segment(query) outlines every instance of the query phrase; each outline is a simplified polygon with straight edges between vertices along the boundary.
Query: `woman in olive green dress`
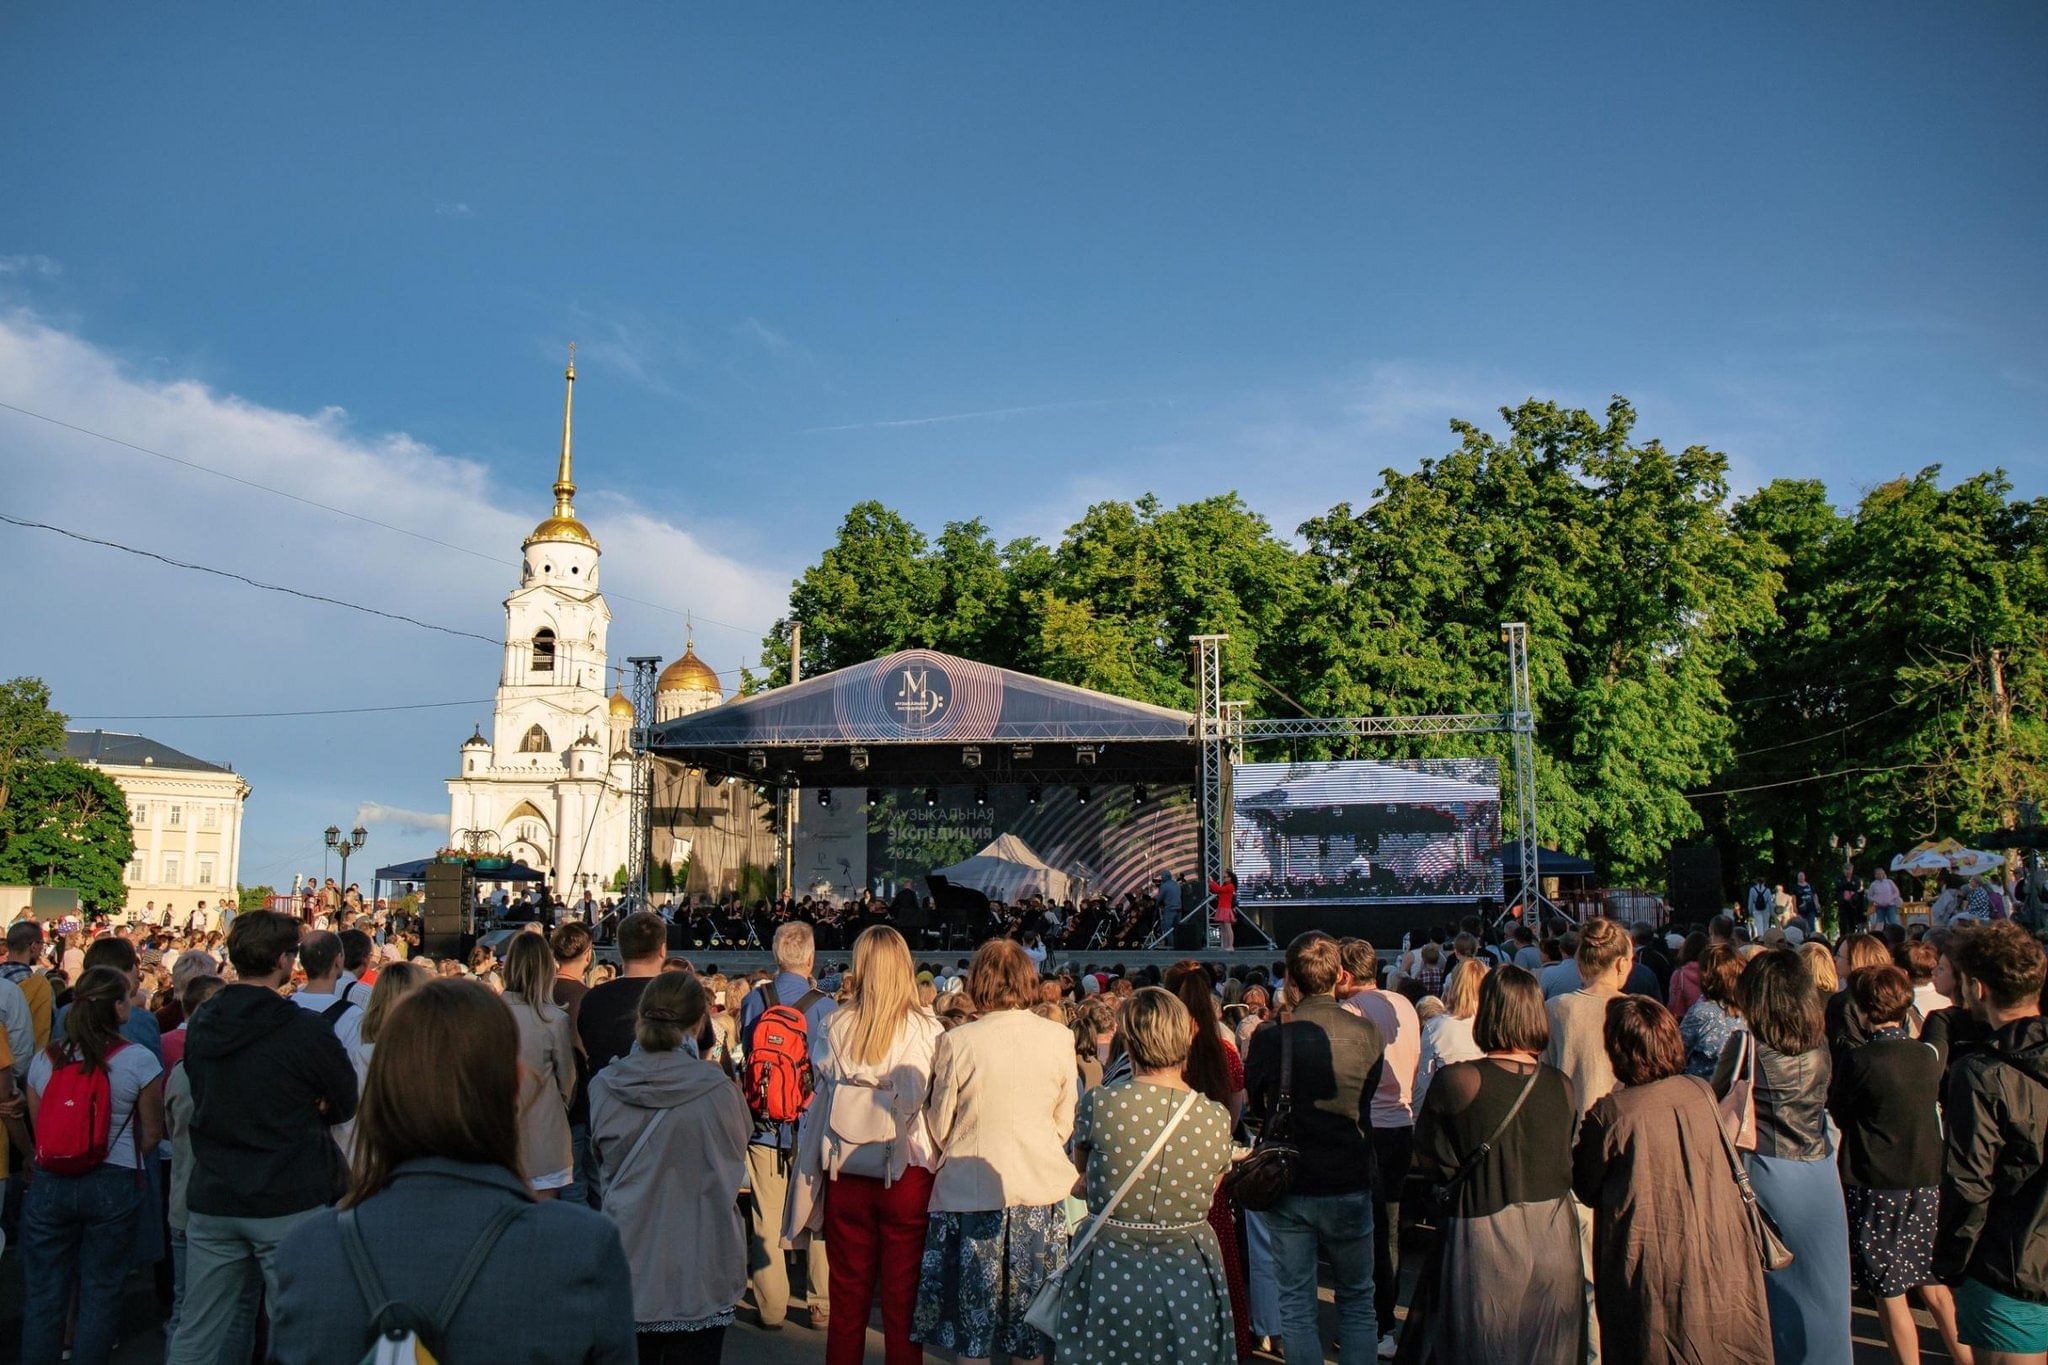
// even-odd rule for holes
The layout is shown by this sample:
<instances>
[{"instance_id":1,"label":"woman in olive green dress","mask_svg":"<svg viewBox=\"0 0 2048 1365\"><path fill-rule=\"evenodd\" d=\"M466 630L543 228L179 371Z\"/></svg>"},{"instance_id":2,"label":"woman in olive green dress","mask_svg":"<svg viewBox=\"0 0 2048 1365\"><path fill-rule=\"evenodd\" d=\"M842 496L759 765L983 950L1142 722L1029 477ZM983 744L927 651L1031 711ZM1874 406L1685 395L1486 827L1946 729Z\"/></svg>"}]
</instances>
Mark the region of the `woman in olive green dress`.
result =
<instances>
[{"instance_id":1,"label":"woman in olive green dress","mask_svg":"<svg viewBox=\"0 0 2048 1365\"><path fill-rule=\"evenodd\" d=\"M1236 1353L1225 1266L1207 1216L1217 1185L1230 1160L1230 1119L1224 1107L1198 1095L1185 1117L1067 1274L1055 1352L1061 1365L1136 1365L1140 1362L1172 1362L1176 1365L1234 1365ZM1092 1089L1079 1101L1074 1138L1076 1163L1084 1173L1090 1217L1097 1217L1192 1092L1181 1075L1194 1028L1185 1006L1168 991L1148 987L1135 993L1120 1011L1119 1034L1135 1068L1132 1079Z\"/></svg>"}]
</instances>

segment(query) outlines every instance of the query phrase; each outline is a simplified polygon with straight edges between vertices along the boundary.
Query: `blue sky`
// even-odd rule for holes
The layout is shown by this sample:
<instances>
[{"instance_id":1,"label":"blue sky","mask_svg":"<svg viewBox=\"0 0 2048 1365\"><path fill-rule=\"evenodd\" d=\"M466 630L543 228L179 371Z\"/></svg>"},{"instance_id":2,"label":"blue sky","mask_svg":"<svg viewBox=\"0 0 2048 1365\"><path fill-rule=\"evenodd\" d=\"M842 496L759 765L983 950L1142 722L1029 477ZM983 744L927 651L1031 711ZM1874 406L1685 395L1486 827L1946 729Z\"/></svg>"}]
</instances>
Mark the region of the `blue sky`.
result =
<instances>
[{"instance_id":1,"label":"blue sky","mask_svg":"<svg viewBox=\"0 0 2048 1365\"><path fill-rule=\"evenodd\" d=\"M11 357L0 398L504 558L546 501L563 344L579 341L578 469L614 588L670 610L616 603L615 653L674 652L686 609L717 668L750 660L780 595L856 498L881 496L927 526L979 514L1003 534L1057 535L1092 499L1239 489L1283 529L1448 445L1443 423L1534 394L1595 405L1617 391L1637 401L1647 434L1726 449L1739 488L1779 474L1825 477L1839 498L1921 464L2005 465L2028 493L2048 492L2039 434L2048 416L2048 10L2036 4L1818 6L1468 5L364 6L319 7L19 6L0 18L0 351ZM469 699L489 694L490 651L6 532L49 588L10 637L3 669L48 675L74 713L161 714ZM492 633L509 576L503 568L0 413L1 508ZM133 724L253 771L249 872L296 855L310 829L360 801L431 813L469 710L375 719ZM110 630L94 613L142 597L156 603ZM394 825L379 846L432 842Z\"/></svg>"}]
</instances>

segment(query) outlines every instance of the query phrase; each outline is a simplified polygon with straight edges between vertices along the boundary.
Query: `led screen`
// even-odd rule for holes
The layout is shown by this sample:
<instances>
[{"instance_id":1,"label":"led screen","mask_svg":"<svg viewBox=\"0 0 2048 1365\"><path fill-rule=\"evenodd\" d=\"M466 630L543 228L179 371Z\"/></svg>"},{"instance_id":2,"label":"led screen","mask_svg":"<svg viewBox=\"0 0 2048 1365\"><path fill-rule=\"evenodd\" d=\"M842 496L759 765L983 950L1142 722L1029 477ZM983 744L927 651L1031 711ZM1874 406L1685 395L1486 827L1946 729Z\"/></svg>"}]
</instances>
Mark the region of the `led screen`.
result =
<instances>
[{"instance_id":1,"label":"led screen","mask_svg":"<svg viewBox=\"0 0 2048 1365\"><path fill-rule=\"evenodd\" d=\"M1501 897L1499 766L1493 758L1388 762L1349 761L1238 764L1232 771L1233 861L1241 899L1253 904L1295 905L1331 902L1392 904Z\"/></svg>"}]
</instances>

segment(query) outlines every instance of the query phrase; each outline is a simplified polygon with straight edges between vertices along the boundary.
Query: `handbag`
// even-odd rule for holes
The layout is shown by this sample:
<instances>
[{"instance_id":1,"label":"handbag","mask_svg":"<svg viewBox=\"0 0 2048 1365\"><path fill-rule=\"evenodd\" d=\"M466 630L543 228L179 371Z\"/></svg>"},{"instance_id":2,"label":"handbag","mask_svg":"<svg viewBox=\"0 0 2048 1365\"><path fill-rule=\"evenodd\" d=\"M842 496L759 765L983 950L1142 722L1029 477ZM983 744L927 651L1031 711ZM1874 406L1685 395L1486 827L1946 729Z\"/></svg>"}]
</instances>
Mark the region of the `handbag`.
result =
<instances>
[{"instance_id":1,"label":"handbag","mask_svg":"<svg viewBox=\"0 0 2048 1365\"><path fill-rule=\"evenodd\" d=\"M1736 1149L1754 1151L1757 1143L1754 1097L1756 1053L1753 1036L1746 1027L1737 1031L1738 1050L1727 1093L1716 1100L1722 1131Z\"/></svg>"},{"instance_id":2,"label":"handbag","mask_svg":"<svg viewBox=\"0 0 2048 1365\"><path fill-rule=\"evenodd\" d=\"M1099 1213L1094 1216L1071 1246L1066 1263L1060 1270L1046 1278L1034 1294L1024 1317L1025 1324L1052 1340L1056 1338L1066 1276L1081 1260L1104 1222L1111 1217L1126 1195L1158 1158L1168 1141L1201 1096L1191 1090L1138 1163L1120 1184Z\"/></svg>"},{"instance_id":3,"label":"handbag","mask_svg":"<svg viewBox=\"0 0 2048 1365\"><path fill-rule=\"evenodd\" d=\"M1743 1204L1751 1238L1761 1265L1766 1272L1782 1271L1794 1263L1795 1255L1785 1243L1775 1222L1760 1202L1724 1121L1721 1130L1722 1144ZM1752 1144L1754 1139L1752 1110Z\"/></svg>"},{"instance_id":4,"label":"handbag","mask_svg":"<svg viewBox=\"0 0 2048 1365\"><path fill-rule=\"evenodd\" d=\"M1293 1188L1301 1156L1291 1139L1292 1095L1292 1028L1284 1023L1279 1026L1282 1057L1279 1093L1273 1112L1261 1130L1259 1139L1250 1155L1232 1164L1223 1177L1223 1188L1226 1198L1241 1208L1256 1211L1270 1210Z\"/></svg>"}]
</instances>

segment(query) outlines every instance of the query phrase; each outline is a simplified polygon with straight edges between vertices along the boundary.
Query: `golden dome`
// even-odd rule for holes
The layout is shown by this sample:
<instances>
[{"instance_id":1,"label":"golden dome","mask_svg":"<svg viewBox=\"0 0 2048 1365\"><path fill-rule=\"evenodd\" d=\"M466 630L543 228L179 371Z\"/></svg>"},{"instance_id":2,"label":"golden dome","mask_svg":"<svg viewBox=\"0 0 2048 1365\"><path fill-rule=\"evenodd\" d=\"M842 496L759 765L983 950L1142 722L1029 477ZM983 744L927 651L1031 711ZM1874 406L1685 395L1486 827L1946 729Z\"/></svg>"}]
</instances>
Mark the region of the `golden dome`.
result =
<instances>
[{"instance_id":1,"label":"golden dome","mask_svg":"<svg viewBox=\"0 0 2048 1365\"><path fill-rule=\"evenodd\" d=\"M611 695L609 702L609 714L613 717L630 721L634 718L635 712L633 705L620 688Z\"/></svg>"},{"instance_id":2,"label":"golden dome","mask_svg":"<svg viewBox=\"0 0 2048 1365\"><path fill-rule=\"evenodd\" d=\"M665 668L657 679L656 692L694 691L711 693L722 697L723 690L716 673L695 654L693 647L686 646L685 653Z\"/></svg>"},{"instance_id":3,"label":"golden dome","mask_svg":"<svg viewBox=\"0 0 2048 1365\"><path fill-rule=\"evenodd\" d=\"M598 550L598 543L581 521L572 516L555 515L541 522L523 543L523 548L544 542L566 542L580 544Z\"/></svg>"}]
</instances>

